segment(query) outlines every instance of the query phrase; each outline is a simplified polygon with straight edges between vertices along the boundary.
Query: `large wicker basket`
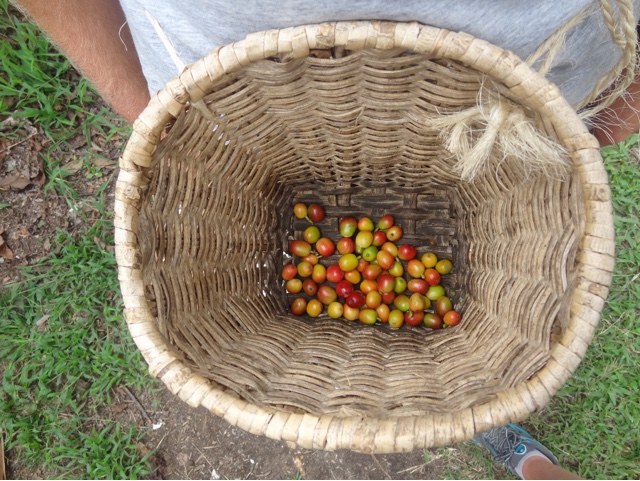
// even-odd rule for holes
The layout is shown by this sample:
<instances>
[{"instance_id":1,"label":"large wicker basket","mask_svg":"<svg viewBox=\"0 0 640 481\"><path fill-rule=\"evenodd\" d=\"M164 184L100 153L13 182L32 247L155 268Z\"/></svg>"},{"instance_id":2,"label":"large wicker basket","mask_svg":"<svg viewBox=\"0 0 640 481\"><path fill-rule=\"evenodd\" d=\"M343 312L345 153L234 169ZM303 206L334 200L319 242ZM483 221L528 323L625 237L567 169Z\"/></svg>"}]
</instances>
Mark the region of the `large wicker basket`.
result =
<instances>
[{"instance_id":1,"label":"large wicker basket","mask_svg":"<svg viewBox=\"0 0 640 481\"><path fill-rule=\"evenodd\" d=\"M136 343L156 376L190 406L200 406L252 433L320 449L346 448L364 452L398 452L453 443L509 421L519 421L545 405L577 368L591 340L608 291L613 265L613 229L609 189L597 143L555 87L509 52L467 35L410 23L358 22L326 24L262 32L217 50L192 65L154 97L139 119L121 160L115 208L116 253L127 322ZM353 322L290 316L280 276L287 243L303 225L295 223L290 208L298 200L320 202L327 210L327 232L335 232L340 216L393 213L403 228L408 242L453 259L456 267L449 284L464 315L461 325L438 331L367 326ZM470 108L477 104L480 89L493 89L531 118L542 134L565 148L572 165L563 178L524 168L522 161L497 153L472 182L462 181L454 158L443 146L441 133L424 120Z\"/></svg>"}]
</instances>

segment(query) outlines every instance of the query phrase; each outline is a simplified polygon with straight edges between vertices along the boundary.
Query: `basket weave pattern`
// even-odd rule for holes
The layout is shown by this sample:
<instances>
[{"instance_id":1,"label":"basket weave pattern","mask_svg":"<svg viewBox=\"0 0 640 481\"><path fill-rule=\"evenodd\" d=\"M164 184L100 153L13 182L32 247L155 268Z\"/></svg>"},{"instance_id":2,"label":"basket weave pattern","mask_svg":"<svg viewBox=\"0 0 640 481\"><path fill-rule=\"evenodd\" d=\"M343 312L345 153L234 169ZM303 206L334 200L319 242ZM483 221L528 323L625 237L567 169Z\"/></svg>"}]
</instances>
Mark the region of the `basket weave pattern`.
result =
<instances>
[{"instance_id":1,"label":"basket weave pattern","mask_svg":"<svg viewBox=\"0 0 640 481\"><path fill-rule=\"evenodd\" d=\"M557 90L511 54L470 36L413 24L356 21L258 33L215 52L196 63L158 94L141 116L121 161L116 207L116 250L127 323L152 372L191 406L202 405L249 432L321 449L346 448L369 452L404 451L455 442L508 421L517 421L545 405L576 368L589 344L607 294L613 265L613 231L607 178L594 140ZM288 259L283 253L289 240L305 227L291 215L290 205L299 200L319 202L327 208L327 232L336 232L339 217L392 213L404 228L406 242L453 259L456 271L447 281L464 316L460 327L440 331L376 328L327 319L312 320L290 316L279 272ZM459 181L454 160L442 145L437 132L424 126L424 118L472 107L487 78L567 149L573 167L565 180L526 171L516 160L498 158L472 183ZM340 58L323 58L327 51Z\"/></svg>"}]
</instances>

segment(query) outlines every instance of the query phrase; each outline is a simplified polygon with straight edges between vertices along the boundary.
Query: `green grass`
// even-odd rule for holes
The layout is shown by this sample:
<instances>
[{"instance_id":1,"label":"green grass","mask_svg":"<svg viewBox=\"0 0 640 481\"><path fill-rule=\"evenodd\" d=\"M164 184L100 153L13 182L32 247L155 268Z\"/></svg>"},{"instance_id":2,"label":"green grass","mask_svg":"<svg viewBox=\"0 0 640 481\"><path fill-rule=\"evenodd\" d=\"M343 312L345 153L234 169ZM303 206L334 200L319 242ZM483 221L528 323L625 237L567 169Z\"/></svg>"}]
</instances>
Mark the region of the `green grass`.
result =
<instances>
[{"instance_id":1,"label":"green grass","mask_svg":"<svg viewBox=\"0 0 640 481\"><path fill-rule=\"evenodd\" d=\"M15 9L11 8L7 0L0 0L0 122L10 117L17 121L13 127L3 129L2 134L12 142L24 138L23 127L26 121L37 127L50 141L42 153L48 189L53 189L68 200L77 199L77 193L70 181L70 174L64 170L64 164L69 161L74 150L68 142L79 136L84 137L87 146L91 146L96 135L107 141L118 135L128 135L130 127L105 106L87 80L78 74L67 59L61 55L35 25L24 21ZM91 164L86 162L79 176L95 177L96 173L91 171Z\"/></svg>"},{"instance_id":2,"label":"green grass","mask_svg":"<svg viewBox=\"0 0 640 481\"><path fill-rule=\"evenodd\" d=\"M602 152L610 179L616 236L616 262L612 286L596 335L582 363L573 376L542 413L531 418L531 425L541 440L570 468L582 477L594 479L640 479L640 340L640 279L640 165L636 157L630 156L630 150L639 146L639 135L634 135L621 144L604 148Z\"/></svg>"},{"instance_id":3,"label":"green grass","mask_svg":"<svg viewBox=\"0 0 640 481\"><path fill-rule=\"evenodd\" d=\"M447 447L442 447L423 451L423 461L426 465L433 464L437 466L441 469L441 479L515 479L503 465L494 464L492 460L487 454L485 449L478 446L471 442L466 442Z\"/></svg>"},{"instance_id":4,"label":"green grass","mask_svg":"<svg viewBox=\"0 0 640 481\"><path fill-rule=\"evenodd\" d=\"M101 248L97 239L112 245L112 223L105 204L104 192L108 185L106 180L90 200L82 199L83 205L90 203L99 219L85 220L83 230L73 235L62 231L52 242L52 255L24 269L22 282L0 288L0 427L4 432L7 455L16 466L44 469L50 475L64 478L115 479L139 478L149 474L151 467L137 445L142 436L137 426L123 426L104 414L116 387L124 385L135 391L147 390L152 384L138 350L131 340L123 319L114 253ZM106 107L84 78L80 77L67 60L57 52L37 27L27 22L4 0L0 0L0 122L10 117L17 121L6 125L1 133L13 143L25 138L25 123L35 126L49 141L41 153L47 178L46 193L63 195L72 207L79 203L79 182L101 176L101 172L91 165L91 143L98 135L104 142L129 132L129 127ZM79 153L84 167L73 176L63 166ZM83 136L87 148L75 150L69 142ZM0 208L11 207L6 203L0 203Z\"/></svg>"},{"instance_id":5,"label":"green grass","mask_svg":"<svg viewBox=\"0 0 640 481\"><path fill-rule=\"evenodd\" d=\"M101 407L111 402L113 387L124 385L139 391L148 388L151 382L139 352L131 340L122 317L122 310L114 254L99 247L95 237L110 245L111 222L101 220L77 239L62 231L53 244L60 249L59 253L24 270L25 281L0 291L0 312L4 312L0 332L0 356L3 371L0 398L0 424L6 432L8 449L18 449L21 462L43 467L58 473L63 477L110 478L132 478L148 474L149 468L136 448L140 435L134 427L124 428L100 415Z\"/></svg>"},{"instance_id":6,"label":"green grass","mask_svg":"<svg viewBox=\"0 0 640 481\"><path fill-rule=\"evenodd\" d=\"M0 0L0 112L5 113L9 112L17 118L30 120L41 128L48 137L59 142L82 130L89 137L92 129L98 130L107 137L124 129L114 122L115 117L107 108L102 106L94 112L91 107L96 105L99 98L86 79L78 76L67 59L55 50L46 36L43 35L35 25L23 21L9 5L7 0Z\"/></svg>"}]
</instances>

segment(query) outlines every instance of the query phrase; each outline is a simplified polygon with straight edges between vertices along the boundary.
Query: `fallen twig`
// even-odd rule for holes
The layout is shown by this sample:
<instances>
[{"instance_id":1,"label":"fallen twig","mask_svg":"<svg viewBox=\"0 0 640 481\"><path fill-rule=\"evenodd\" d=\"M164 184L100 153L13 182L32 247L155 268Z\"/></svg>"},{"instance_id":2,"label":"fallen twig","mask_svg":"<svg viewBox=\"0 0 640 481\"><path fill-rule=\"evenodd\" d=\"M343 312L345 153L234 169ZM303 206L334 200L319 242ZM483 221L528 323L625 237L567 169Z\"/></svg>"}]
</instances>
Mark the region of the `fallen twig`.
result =
<instances>
[{"instance_id":1,"label":"fallen twig","mask_svg":"<svg viewBox=\"0 0 640 481\"><path fill-rule=\"evenodd\" d=\"M5 480L6 478L5 464L4 449L4 441L3 432L4 431L0 430L0 480Z\"/></svg>"},{"instance_id":2,"label":"fallen twig","mask_svg":"<svg viewBox=\"0 0 640 481\"><path fill-rule=\"evenodd\" d=\"M393 478L392 477L388 471L382 465L374 454L371 454L372 457L374 461L378 467L385 475L387 479L391 480Z\"/></svg>"},{"instance_id":3,"label":"fallen twig","mask_svg":"<svg viewBox=\"0 0 640 481\"><path fill-rule=\"evenodd\" d=\"M14 147L15 147L27 141L33 137L37 134L37 130L36 132L31 133L26 137L17 142L12 144L1 150L0 149L0 154L7 152Z\"/></svg>"},{"instance_id":4,"label":"fallen twig","mask_svg":"<svg viewBox=\"0 0 640 481\"><path fill-rule=\"evenodd\" d=\"M424 469L425 464L421 464L419 465L413 466L402 470L397 472L397 474L409 473L412 474L418 471L423 471Z\"/></svg>"},{"instance_id":5,"label":"fallen twig","mask_svg":"<svg viewBox=\"0 0 640 481\"><path fill-rule=\"evenodd\" d=\"M145 419L147 423L152 424L154 423L142 405L132 392L125 386L119 386L128 396L137 408L141 413Z\"/></svg>"}]
</instances>

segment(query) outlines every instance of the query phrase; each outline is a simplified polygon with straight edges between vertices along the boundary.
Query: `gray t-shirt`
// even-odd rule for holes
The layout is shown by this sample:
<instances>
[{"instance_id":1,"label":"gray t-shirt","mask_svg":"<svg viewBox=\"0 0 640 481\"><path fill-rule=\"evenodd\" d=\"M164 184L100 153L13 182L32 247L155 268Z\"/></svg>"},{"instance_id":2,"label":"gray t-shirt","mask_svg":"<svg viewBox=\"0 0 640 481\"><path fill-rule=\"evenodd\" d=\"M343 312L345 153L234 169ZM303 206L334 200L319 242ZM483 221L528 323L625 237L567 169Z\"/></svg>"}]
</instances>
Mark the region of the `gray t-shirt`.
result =
<instances>
[{"instance_id":1,"label":"gray t-shirt","mask_svg":"<svg viewBox=\"0 0 640 481\"><path fill-rule=\"evenodd\" d=\"M145 13L149 12L157 21L174 46L180 59L187 64L194 62L216 48L242 39L249 33L271 29L331 21L366 20L416 21L424 24L456 31L463 31L512 51L524 59L534 52L548 37L589 4L593 4L593 13L567 35L564 49L558 56L547 78L559 86L567 100L575 106L587 97L601 78L612 69L621 57L621 51L612 41L611 35L604 22L598 0L405 0L267 0L238 3L215 0L186 0L172 2L165 0L120 0L130 28L151 93L161 89L166 82L177 75L178 71ZM640 0L634 0L637 21Z\"/></svg>"}]
</instances>

